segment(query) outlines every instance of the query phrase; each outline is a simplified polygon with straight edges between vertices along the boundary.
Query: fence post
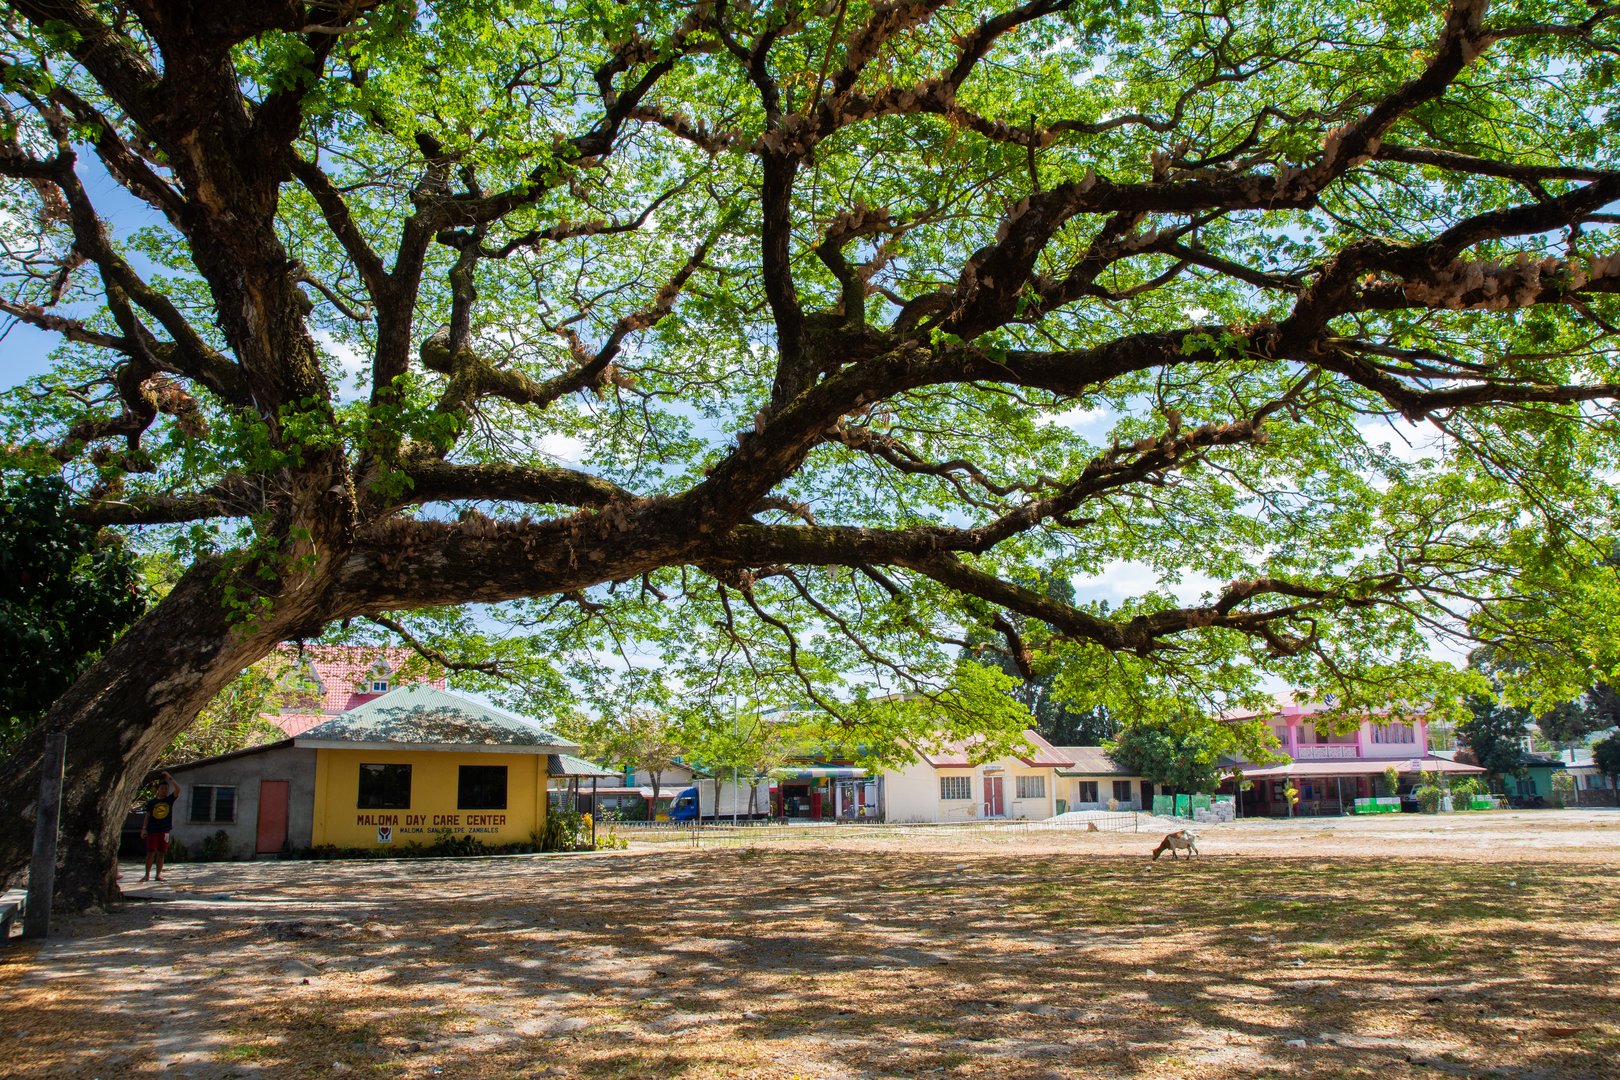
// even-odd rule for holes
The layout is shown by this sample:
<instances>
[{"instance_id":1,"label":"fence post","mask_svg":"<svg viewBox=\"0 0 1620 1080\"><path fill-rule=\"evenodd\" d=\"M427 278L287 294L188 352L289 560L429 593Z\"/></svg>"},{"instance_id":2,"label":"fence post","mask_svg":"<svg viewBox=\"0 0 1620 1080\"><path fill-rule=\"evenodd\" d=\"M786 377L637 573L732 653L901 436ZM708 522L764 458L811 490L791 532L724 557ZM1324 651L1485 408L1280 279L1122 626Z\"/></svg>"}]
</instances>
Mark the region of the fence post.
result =
<instances>
[{"instance_id":1,"label":"fence post","mask_svg":"<svg viewBox=\"0 0 1620 1080\"><path fill-rule=\"evenodd\" d=\"M52 732L47 735L42 764L34 843L28 881L23 936L27 938L45 938L49 933L51 909L54 896L54 878L65 755L65 732Z\"/></svg>"}]
</instances>

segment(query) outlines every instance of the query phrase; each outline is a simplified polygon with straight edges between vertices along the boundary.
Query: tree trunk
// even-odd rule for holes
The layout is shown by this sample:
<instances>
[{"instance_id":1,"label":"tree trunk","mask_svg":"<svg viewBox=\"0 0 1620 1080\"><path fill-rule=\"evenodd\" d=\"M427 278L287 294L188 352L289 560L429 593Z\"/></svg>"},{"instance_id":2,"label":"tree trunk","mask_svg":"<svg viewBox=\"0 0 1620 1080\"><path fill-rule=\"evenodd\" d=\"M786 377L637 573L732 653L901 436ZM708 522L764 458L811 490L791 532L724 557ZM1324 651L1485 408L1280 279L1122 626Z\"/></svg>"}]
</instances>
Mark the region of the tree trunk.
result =
<instances>
[{"instance_id":1,"label":"tree trunk","mask_svg":"<svg viewBox=\"0 0 1620 1080\"><path fill-rule=\"evenodd\" d=\"M296 628L285 610L246 629L229 626L222 562L207 558L192 566L169 595L125 633L55 704L39 726L0 767L0 877L14 882L28 866L45 733L62 730L67 740L55 907L76 911L118 898L117 857L121 829L130 805L159 754L219 690ZM278 602L277 609L300 606Z\"/></svg>"}]
</instances>

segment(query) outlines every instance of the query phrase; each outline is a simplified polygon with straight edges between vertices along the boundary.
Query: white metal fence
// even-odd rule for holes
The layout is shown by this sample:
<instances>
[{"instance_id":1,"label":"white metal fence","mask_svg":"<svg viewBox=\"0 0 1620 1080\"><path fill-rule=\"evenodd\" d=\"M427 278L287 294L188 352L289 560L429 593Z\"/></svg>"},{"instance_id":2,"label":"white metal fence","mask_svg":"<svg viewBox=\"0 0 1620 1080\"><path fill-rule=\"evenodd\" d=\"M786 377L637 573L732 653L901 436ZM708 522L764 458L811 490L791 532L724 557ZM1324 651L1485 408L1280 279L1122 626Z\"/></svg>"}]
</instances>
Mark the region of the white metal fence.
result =
<instances>
[{"instance_id":1,"label":"white metal fence","mask_svg":"<svg viewBox=\"0 0 1620 1080\"><path fill-rule=\"evenodd\" d=\"M957 823L858 823L758 821L718 821L667 823L625 822L601 823L598 829L611 828L613 834L631 843L682 844L693 846L748 846L762 843L836 841L859 839L898 839L910 836L970 836L989 837L1058 831L1133 832L1155 828L1152 814L1129 811L1080 811L1045 820L985 820Z\"/></svg>"}]
</instances>

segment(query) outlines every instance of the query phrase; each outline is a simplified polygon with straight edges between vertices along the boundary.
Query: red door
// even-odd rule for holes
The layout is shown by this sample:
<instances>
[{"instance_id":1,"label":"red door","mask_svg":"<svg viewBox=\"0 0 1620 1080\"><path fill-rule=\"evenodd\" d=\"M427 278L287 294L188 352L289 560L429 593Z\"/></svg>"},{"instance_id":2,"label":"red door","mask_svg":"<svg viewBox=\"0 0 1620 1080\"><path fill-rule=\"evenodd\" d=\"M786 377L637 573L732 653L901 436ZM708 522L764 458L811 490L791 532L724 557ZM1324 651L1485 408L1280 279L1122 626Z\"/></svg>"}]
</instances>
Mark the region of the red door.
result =
<instances>
[{"instance_id":1,"label":"red door","mask_svg":"<svg viewBox=\"0 0 1620 1080\"><path fill-rule=\"evenodd\" d=\"M1004 815L1003 798L1003 778L999 776L984 776L984 798L985 808L984 812L986 817L1000 817Z\"/></svg>"},{"instance_id":2,"label":"red door","mask_svg":"<svg viewBox=\"0 0 1620 1080\"><path fill-rule=\"evenodd\" d=\"M256 852L261 853L279 853L285 848L288 837L289 780L261 780L258 810Z\"/></svg>"}]
</instances>

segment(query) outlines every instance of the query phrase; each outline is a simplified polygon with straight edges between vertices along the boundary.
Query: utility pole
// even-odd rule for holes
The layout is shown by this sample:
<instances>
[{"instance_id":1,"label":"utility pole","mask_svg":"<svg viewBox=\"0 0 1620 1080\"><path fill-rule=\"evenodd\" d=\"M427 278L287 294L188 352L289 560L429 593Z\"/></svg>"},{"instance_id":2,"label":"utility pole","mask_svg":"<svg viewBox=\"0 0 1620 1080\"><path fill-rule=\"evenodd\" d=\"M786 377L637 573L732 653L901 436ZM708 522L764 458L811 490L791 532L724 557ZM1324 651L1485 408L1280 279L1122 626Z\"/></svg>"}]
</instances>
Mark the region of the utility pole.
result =
<instances>
[{"instance_id":1,"label":"utility pole","mask_svg":"<svg viewBox=\"0 0 1620 1080\"><path fill-rule=\"evenodd\" d=\"M54 878L65 755L65 732L51 732L46 737L42 766L34 842L28 881L23 936L32 939L42 939L48 935L54 894Z\"/></svg>"}]
</instances>

